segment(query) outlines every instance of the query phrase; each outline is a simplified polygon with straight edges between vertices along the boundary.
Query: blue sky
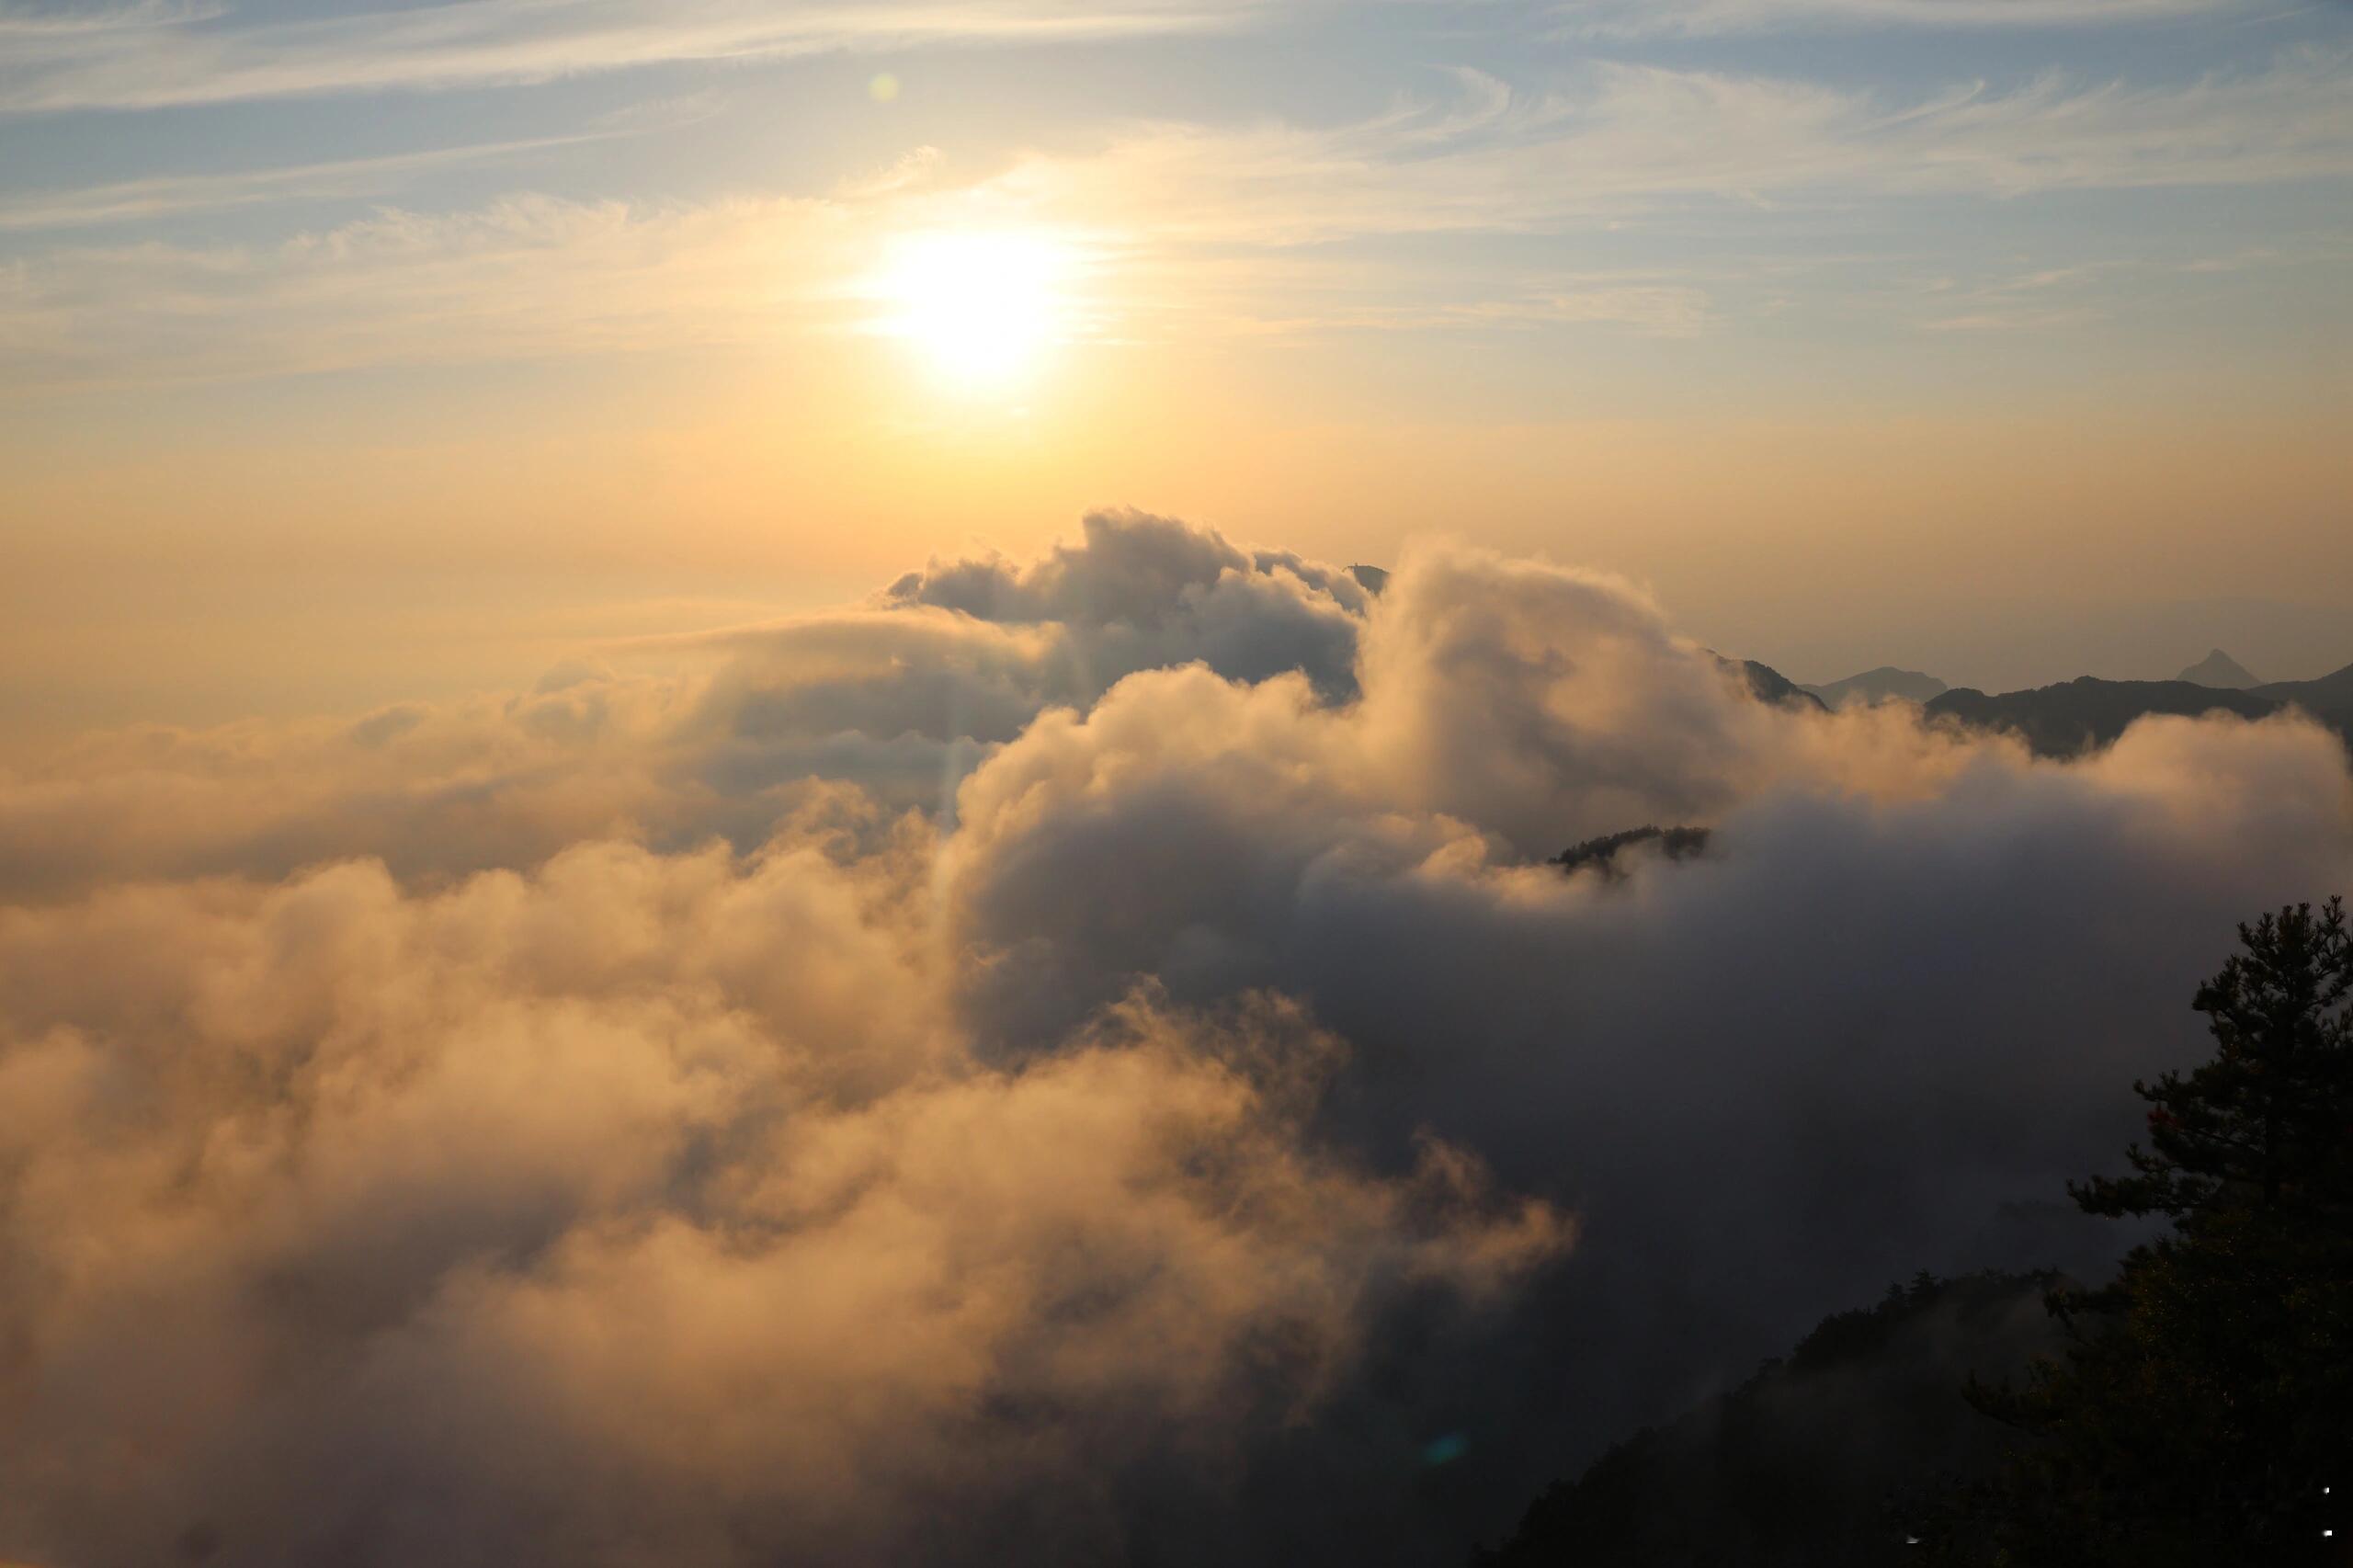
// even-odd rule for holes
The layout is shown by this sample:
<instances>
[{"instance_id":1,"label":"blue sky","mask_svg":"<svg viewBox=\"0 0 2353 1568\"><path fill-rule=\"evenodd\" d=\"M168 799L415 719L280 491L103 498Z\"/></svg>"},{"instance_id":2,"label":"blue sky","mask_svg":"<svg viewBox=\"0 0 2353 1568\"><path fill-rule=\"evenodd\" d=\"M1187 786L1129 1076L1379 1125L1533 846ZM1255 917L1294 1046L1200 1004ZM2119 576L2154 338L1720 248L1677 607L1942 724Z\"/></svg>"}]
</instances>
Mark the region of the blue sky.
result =
<instances>
[{"instance_id":1,"label":"blue sky","mask_svg":"<svg viewBox=\"0 0 2353 1568\"><path fill-rule=\"evenodd\" d=\"M115 0L0 6L0 361L9 412L0 514L35 569L25 614L151 617L123 595L216 574L235 599L256 559L341 603L347 575L521 571L548 605L608 601L621 582L677 600L787 601L844 591L974 535L1022 548L1107 501L1202 514L1242 535L1373 557L1435 528L1629 571L1717 634L1808 665L1877 661L1893 630L1938 626L1912 655L2000 685L2107 651L2115 674L2172 654L2114 638L2085 653L2054 638L2140 604L2245 602L2252 662L2324 661L2347 607L2347 475L2331 432L2347 411L2353 140L2353 6L2207 0L1567 0L1558 3L931 0L882 4L510 0L404 6ZM893 346L892 262L912 235L1015 235L1054 259L1050 341L1016 381L951 398ZM2006 605L2040 652L1972 637L1964 601ZM233 707L251 669L222 667L210 702Z\"/></svg>"},{"instance_id":2,"label":"blue sky","mask_svg":"<svg viewBox=\"0 0 2353 1568\"><path fill-rule=\"evenodd\" d=\"M187 271L397 212L456 223L523 196L660 213L733 199L834 200L925 149L941 186L981 183L1028 157L1085 183L1149 175L1172 240L1215 254L1338 262L1359 280L1347 290L1281 278L1253 282L1246 314L1278 322L1318 313L1440 329L1518 317L1611 318L1669 332L1722 314L1754 324L1800 309L1833 341L1849 333L2040 326L2169 304L2245 331L2250 293L2306 292L2317 306L2342 278L2352 13L2346 8L2165 0L1745 0L1743 4L1202 5L672 5L472 0L449 6L130 5L11 8L0 23L0 247L41 305L49 268L116 265L129 250ZM266 372L267 355L191 366L165 351L148 373ZM89 373L138 378L149 346L135 335ZM901 89L884 105L868 88L885 73Z\"/></svg>"}]
</instances>

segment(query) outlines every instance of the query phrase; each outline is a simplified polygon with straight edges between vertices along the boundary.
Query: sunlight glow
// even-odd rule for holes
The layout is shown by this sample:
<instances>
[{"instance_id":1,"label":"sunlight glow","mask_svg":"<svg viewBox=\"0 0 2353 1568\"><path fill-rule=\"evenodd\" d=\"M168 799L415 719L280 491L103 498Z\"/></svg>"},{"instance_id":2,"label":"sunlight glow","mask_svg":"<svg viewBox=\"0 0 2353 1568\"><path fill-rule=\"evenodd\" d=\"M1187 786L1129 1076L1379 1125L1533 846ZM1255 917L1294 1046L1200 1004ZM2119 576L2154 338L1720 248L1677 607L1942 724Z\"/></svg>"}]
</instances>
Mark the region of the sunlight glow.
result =
<instances>
[{"instance_id":1,"label":"sunlight glow","mask_svg":"<svg viewBox=\"0 0 2353 1568\"><path fill-rule=\"evenodd\" d=\"M1042 235L1017 232L931 233L911 238L896 248L878 282L886 311L881 329L915 346L943 377L971 389L1002 388L1032 369L1045 347L1067 329L1066 287L1074 268L1067 248Z\"/></svg>"}]
</instances>

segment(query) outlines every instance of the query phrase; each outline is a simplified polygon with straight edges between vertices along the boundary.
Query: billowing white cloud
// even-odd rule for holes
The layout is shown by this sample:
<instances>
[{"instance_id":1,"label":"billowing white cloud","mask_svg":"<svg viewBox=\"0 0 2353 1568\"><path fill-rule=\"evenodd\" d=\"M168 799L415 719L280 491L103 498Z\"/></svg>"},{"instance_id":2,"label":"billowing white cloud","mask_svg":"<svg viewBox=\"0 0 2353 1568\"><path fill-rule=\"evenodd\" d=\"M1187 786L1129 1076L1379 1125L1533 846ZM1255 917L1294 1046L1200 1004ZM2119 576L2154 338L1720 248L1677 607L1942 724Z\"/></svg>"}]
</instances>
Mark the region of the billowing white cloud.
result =
<instances>
[{"instance_id":1,"label":"billowing white cloud","mask_svg":"<svg viewBox=\"0 0 2353 1568\"><path fill-rule=\"evenodd\" d=\"M341 856L374 857L408 877L535 865L571 843L607 835L683 848L717 835L749 850L810 803L812 778L849 780L892 805L949 815L958 780L1050 707L1087 707L1131 672L1196 661L1240 681L1302 669L1328 700L1350 696L1365 589L1343 570L1279 551L1245 552L1213 533L1139 513L1104 513L1086 519L1083 542L1026 570L998 559L938 560L863 605L699 639L710 656L702 673L674 679L620 674L593 664L558 669L531 692L441 704L401 703L353 720L91 734L0 781L0 886L40 894L111 879L287 871Z\"/></svg>"},{"instance_id":2,"label":"billowing white cloud","mask_svg":"<svg viewBox=\"0 0 2353 1568\"><path fill-rule=\"evenodd\" d=\"M1563 1244L1564 1225L1542 1206L1491 1201L1469 1156L1431 1143L1415 1170L1381 1179L1317 1148L1302 1123L1341 1050L1289 1005L1261 998L1192 1018L1140 997L1114 1009L1029 1072L989 1072L959 1049L919 936L926 840L915 827L850 860L824 833L784 838L755 858L583 844L527 876L490 872L434 893L406 892L376 864L352 861L272 883L129 886L0 917L0 1324L9 1346L0 1543L40 1561L151 1562L193 1539L252 1562L755 1561L986 1558L986 1537L938 1539L936 1510L982 1518L1087 1474L1108 1483L1195 1431L1228 1439L1312 1404L1346 1369L1385 1300L1441 1287L1483 1298ZM1057 1522L1081 1534L1117 1526L1082 1497Z\"/></svg>"},{"instance_id":3,"label":"billowing white cloud","mask_svg":"<svg viewBox=\"0 0 2353 1568\"><path fill-rule=\"evenodd\" d=\"M2197 1051L2187 994L2251 912L2353 881L2353 778L2337 738L2300 721L2154 720L2069 765L1884 708L1830 713L1762 704L1638 591L1610 577L1438 545L1410 553L1377 597L1346 571L1153 517L1106 513L1041 560L936 560L859 607L714 639L705 674L660 681L583 667L516 698L392 709L344 724L92 737L0 791L0 1554L100 1567L209 1551L240 1562L945 1562L1175 1555L1289 1562L1302 1538L1370 1562L1453 1553L1574 1460L1912 1268L2096 1257L2049 1203L2131 1132L2130 1081ZM1575 839L1649 823L1711 827L1704 854L1567 875L1543 859ZM1472 1445L1444 1496L1411 1485L1428 1438L1454 1431Z\"/></svg>"},{"instance_id":4,"label":"billowing white cloud","mask_svg":"<svg viewBox=\"0 0 2353 1568\"><path fill-rule=\"evenodd\" d=\"M941 607L995 624L1056 627L1074 642L1069 653L1074 683L1090 699L1130 673L1198 660L1227 678L1252 683L1286 671L1300 670L1327 699L1354 694L1358 623L1370 599L1363 585L1347 572L1279 551L1244 551L1214 533L1169 519L1130 512L1089 517L1081 540L1026 566L996 557L939 561L892 584L889 603Z\"/></svg>"}]
</instances>

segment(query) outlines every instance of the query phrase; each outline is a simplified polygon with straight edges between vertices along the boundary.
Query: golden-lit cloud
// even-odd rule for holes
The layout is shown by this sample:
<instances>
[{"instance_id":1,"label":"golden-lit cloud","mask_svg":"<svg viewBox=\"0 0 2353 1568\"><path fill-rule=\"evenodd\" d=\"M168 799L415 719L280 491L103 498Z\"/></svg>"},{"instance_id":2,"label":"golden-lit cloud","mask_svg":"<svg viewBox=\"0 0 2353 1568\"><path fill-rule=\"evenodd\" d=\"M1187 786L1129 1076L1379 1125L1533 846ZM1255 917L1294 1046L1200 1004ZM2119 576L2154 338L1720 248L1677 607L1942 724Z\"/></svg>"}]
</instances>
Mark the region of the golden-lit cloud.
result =
<instances>
[{"instance_id":1,"label":"golden-lit cloud","mask_svg":"<svg viewBox=\"0 0 2353 1568\"><path fill-rule=\"evenodd\" d=\"M1048 556L938 558L861 606L667 647L694 675L571 668L513 698L391 708L346 722L88 736L0 789L0 1551L44 1561L131 1564L193 1539L248 1561L815 1561L1099 1559L1141 1510L1179 1506L1186 1543L1253 1562L1296 1527L1336 1530L1367 1555L1438 1550L1438 1535L1336 1524L1335 1496L1404 1483L1435 1423L1504 1432L1532 1366L1573 1369L1585 1395L1519 1461L1643 1421L1652 1367L1710 1376L1893 1270L2066 1244L2015 1208L2114 1135L2115 1084L2187 1045L2173 987L2239 915L2353 872L2353 780L2336 738L2301 721L2151 721L2069 767L1888 707L1828 713L1763 704L1628 583L1447 545L1415 551L1375 596L1350 572L1164 519L1108 512ZM1540 864L1568 840L1652 821L1714 826L1699 860L1631 856L1620 881ZM1442 1320L1458 1377L1420 1392L1381 1368ZM1303 1430L1330 1456L1317 1479L1252 1484Z\"/></svg>"},{"instance_id":2,"label":"golden-lit cloud","mask_svg":"<svg viewBox=\"0 0 2353 1568\"><path fill-rule=\"evenodd\" d=\"M2343 735L2300 714L2149 718L2069 760L1908 707L1767 701L1730 653L1810 678L1888 660L1974 685L2168 670L2218 641L2275 676L2341 664L2345 397L2353 43L2342 8L2167 0L0 0L0 1564L559 1568L1461 1562L1542 1486L1915 1269L2104 1267L2119 1243L2054 1200L2138 1125L2127 1086L2203 1051L2185 995L2248 915L2353 882L2353 767Z\"/></svg>"},{"instance_id":3,"label":"golden-lit cloud","mask_svg":"<svg viewBox=\"0 0 2353 1568\"><path fill-rule=\"evenodd\" d=\"M1741 1369L1814 1312L1902 1269L2075 1245L2020 1209L2116 1134L2116 1084L2188 1046L2177 986L2244 913L2353 873L2353 778L2337 738L2303 721L2149 720L2081 763L1927 724L1904 706L1828 712L1765 704L1622 580L1446 545L1412 551L1377 594L1355 573L1161 517L1106 513L1046 555L938 557L859 606L665 647L700 667L657 676L581 664L511 697L404 704L347 721L91 735L0 784L0 1551L77 1565L150 1561L192 1541L247 1561L813 1562L1099 1560L1142 1525L1225 1561L1272 1561L1304 1528L1370 1560L1439 1551L1451 1526L1351 1512L1342 1499L1409 1487L1431 1430L1491 1436L1511 1502L1562 1445L1589 1444L1652 1414L1658 1384ZM1569 840L1654 821L1711 826L1699 858L1630 857L1619 880L1542 863ZM1581 1392L1524 1432L1534 1369Z\"/></svg>"}]
</instances>

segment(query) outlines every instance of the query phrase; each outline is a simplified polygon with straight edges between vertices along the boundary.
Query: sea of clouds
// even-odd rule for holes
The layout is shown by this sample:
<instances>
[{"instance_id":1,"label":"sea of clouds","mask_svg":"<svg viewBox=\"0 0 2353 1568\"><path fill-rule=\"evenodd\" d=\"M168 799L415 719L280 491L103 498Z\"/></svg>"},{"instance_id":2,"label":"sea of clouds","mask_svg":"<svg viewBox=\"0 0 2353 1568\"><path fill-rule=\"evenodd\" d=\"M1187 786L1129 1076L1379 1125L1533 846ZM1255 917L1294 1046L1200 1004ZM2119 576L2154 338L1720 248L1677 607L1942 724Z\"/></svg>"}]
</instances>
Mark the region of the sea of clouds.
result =
<instances>
[{"instance_id":1,"label":"sea of clouds","mask_svg":"<svg viewBox=\"0 0 2353 1568\"><path fill-rule=\"evenodd\" d=\"M1104 514L1041 560L938 559L857 607L700 639L688 676L578 664L522 692L321 721L96 733L0 776L0 1555L53 1568L163 1562L645 1565L823 1562L1455 1561L1546 1481L1918 1267L2096 1262L2108 1243L2063 1213L2063 1180L2113 1160L2137 1123L2130 1081L2201 1053L2188 994L2255 911L2353 885L2353 778L2337 739L2304 721L2151 720L2071 765L1888 707L1825 713L1765 704L1622 580L1448 545L1412 551L1378 594L1347 571L1142 514ZM1705 854L1571 876L1542 862L1576 840L1652 823L1712 827Z\"/></svg>"}]
</instances>

